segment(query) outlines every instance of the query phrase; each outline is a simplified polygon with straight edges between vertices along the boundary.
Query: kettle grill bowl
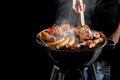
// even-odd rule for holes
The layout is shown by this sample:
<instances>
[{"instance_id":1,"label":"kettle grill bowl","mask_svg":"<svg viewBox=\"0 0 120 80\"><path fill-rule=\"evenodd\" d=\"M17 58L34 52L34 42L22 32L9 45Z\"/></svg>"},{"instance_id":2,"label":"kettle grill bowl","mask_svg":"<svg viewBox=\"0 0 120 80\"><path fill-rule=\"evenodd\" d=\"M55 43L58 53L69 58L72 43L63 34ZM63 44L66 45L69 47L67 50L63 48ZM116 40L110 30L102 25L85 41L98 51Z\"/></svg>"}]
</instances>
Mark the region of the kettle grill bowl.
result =
<instances>
[{"instance_id":1,"label":"kettle grill bowl","mask_svg":"<svg viewBox=\"0 0 120 80\"><path fill-rule=\"evenodd\" d=\"M40 39L38 36L40 35L37 35L36 41L39 43L37 44L39 44L48 50L48 55L52 62L58 66L65 68L77 67L84 66L88 66L94 62L99 56L103 48L106 44L107 42L107 40L104 34L104 41L97 45L95 46L97 47L91 48L93 49L86 47L80 47L80 49L75 50L63 48L64 49L59 49L59 50L53 47L47 47L45 46L45 42L41 40Z\"/></svg>"},{"instance_id":2,"label":"kettle grill bowl","mask_svg":"<svg viewBox=\"0 0 120 80\"><path fill-rule=\"evenodd\" d=\"M59 66L64 68L77 67L84 66L88 66L94 62L99 56L102 50L102 48L98 48L98 49L92 51L86 52L79 52L81 53L73 52L63 52L65 53L61 52L60 52L49 50L49 53L48 54L50 58L54 63L55 64Z\"/></svg>"}]
</instances>

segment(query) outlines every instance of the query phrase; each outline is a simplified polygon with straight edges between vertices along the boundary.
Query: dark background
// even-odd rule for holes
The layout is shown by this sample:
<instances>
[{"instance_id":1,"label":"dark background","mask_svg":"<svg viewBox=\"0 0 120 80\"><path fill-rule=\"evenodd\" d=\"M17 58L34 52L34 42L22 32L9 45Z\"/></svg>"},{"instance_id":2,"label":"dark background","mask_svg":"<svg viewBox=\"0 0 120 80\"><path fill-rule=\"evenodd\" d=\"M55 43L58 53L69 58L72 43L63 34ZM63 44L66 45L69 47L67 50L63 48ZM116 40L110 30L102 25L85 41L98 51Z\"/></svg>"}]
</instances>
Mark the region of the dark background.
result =
<instances>
[{"instance_id":1,"label":"dark background","mask_svg":"<svg viewBox=\"0 0 120 80\"><path fill-rule=\"evenodd\" d=\"M36 41L36 37L38 33L42 30L52 26L54 24L55 18L55 14L56 8L53 0L44 0L41 2L36 2L32 3L31 8L30 10L31 14L29 17L31 18L32 24L30 23L32 26L32 52L30 58L31 62L30 63L31 69L32 71L30 72L31 76L29 76L35 80L36 79L40 80L44 79L45 80L49 80L51 71L52 69L52 64L48 59L47 53L45 49L40 46Z\"/></svg>"}]
</instances>

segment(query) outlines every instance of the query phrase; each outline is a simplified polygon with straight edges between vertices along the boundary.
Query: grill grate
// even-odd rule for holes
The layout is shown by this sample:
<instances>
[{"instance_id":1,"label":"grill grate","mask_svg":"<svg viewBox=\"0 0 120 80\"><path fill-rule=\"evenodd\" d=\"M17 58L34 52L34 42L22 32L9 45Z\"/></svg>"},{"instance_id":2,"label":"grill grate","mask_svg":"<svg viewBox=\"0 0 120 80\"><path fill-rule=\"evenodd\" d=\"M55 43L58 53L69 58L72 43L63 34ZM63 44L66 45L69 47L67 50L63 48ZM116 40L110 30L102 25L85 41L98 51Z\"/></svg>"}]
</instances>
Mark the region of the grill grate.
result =
<instances>
[{"instance_id":1,"label":"grill grate","mask_svg":"<svg viewBox=\"0 0 120 80\"><path fill-rule=\"evenodd\" d=\"M96 49L104 47L105 43L106 45L106 40L105 37L103 42L97 44L94 48L90 48L86 46L81 46L81 47L74 50L75 49L68 48L64 48L66 47L59 49L58 50L55 46L51 47L47 47L51 50L61 52L66 52L67 53L71 52L78 53L79 51L79 53L83 52L87 52L96 50ZM45 44L45 42L38 37L37 38L37 42L42 46L46 47Z\"/></svg>"}]
</instances>

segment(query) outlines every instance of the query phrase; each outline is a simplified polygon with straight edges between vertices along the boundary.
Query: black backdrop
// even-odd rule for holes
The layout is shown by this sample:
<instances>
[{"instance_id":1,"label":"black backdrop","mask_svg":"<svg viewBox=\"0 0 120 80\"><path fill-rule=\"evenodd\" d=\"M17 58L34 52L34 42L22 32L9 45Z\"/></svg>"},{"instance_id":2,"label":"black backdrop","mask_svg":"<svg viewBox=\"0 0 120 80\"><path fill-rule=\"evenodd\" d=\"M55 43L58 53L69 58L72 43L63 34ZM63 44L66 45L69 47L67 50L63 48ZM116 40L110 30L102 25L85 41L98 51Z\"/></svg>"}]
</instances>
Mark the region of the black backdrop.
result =
<instances>
[{"instance_id":1,"label":"black backdrop","mask_svg":"<svg viewBox=\"0 0 120 80\"><path fill-rule=\"evenodd\" d=\"M32 76L29 76L35 80L37 79L40 80L44 79L45 80L49 80L50 75L52 68L52 64L48 59L48 57L46 53L47 53L45 49L41 47L40 46L36 41L35 39L37 34L42 30L49 27L53 25L55 20L55 12L56 8L53 0L45 0L36 2L34 1L31 5L30 3L31 8L29 8L31 13L30 14L32 15L28 16L31 18L32 24L30 23L32 26L32 52L30 57L31 63L29 60L31 68L30 72L31 70L30 75Z\"/></svg>"}]
</instances>

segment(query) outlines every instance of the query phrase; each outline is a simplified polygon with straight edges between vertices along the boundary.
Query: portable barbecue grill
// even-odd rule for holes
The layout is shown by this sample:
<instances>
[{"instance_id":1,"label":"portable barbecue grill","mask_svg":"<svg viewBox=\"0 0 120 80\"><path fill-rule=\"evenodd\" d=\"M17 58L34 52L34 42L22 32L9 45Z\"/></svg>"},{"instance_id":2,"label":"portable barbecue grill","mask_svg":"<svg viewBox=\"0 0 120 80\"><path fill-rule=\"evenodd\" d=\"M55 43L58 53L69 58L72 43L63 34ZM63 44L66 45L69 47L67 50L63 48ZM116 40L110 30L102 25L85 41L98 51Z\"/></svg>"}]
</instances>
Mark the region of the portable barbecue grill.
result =
<instances>
[{"instance_id":1,"label":"portable barbecue grill","mask_svg":"<svg viewBox=\"0 0 120 80\"><path fill-rule=\"evenodd\" d=\"M64 80L64 75L65 77L66 72L72 69L77 70L79 69L80 71L78 72L82 73L80 75L81 79L79 80L83 80L83 73L84 67L89 66L91 66L92 71L94 79L95 80L96 80L95 74L94 65L92 64L99 56L104 46L106 45L107 41L106 37L107 36L103 35L103 41L99 43L92 48L90 48L87 46L82 46L76 49L67 48L65 47L58 49L57 50L56 46L48 47L46 46L46 42L39 37L40 35L39 33L36 38L37 43L41 46L47 49L45 50L48 50L48 55L51 60L54 63L53 68L51 75L50 80L56 80L57 71L58 72L59 72L58 76L58 80ZM83 9L80 14L81 24L81 26L84 26L85 24L84 13ZM81 5L83 3L82 0L80 0ZM76 38L74 39L78 38L74 36ZM74 41L77 42L76 40ZM67 33L66 31L65 33Z\"/></svg>"},{"instance_id":2,"label":"portable barbecue grill","mask_svg":"<svg viewBox=\"0 0 120 80\"><path fill-rule=\"evenodd\" d=\"M43 40L39 38L39 33L36 38L37 43L41 46L47 49L45 50L48 50L48 57L49 55L51 62L52 60L54 64L50 79L51 80L56 80L56 76L58 73L58 80L64 80L64 78L66 74L66 72L72 69L77 70L79 69L80 74L80 78L83 80L83 73L84 67L89 66L91 69L93 77L94 80L96 80L96 75L95 71L94 66L92 63L98 58L103 48L106 44L107 43L107 39L106 39L105 35L103 36L104 40L96 45L96 46L92 48L86 47L88 46L83 46L74 50L70 48L64 48L66 47L59 49L58 50L55 46L51 47L46 47L46 45L44 44L46 44Z\"/></svg>"},{"instance_id":3,"label":"portable barbecue grill","mask_svg":"<svg viewBox=\"0 0 120 80\"><path fill-rule=\"evenodd\" d=\"M48 51L49 49L49 51L48 55L53 62L57 65L66 69L66 68L70 67L68 68L73 67L78 67L82 65L85 65L86 66L91 64L97 59L101 52L103 48L106 44L107 42L107 40L104 34L104 41L100 43L98 43L95 47L91 48L87 47L88 46L83 46L74 50L70 48L66 48L56 49L56 47L52 46L54 47L47 47L45 46L45 42L39 38L39 33L36 38L36 40L40 46L42 46L46 48Z\"/></svg>"}]
</instances>

